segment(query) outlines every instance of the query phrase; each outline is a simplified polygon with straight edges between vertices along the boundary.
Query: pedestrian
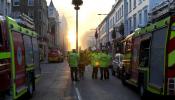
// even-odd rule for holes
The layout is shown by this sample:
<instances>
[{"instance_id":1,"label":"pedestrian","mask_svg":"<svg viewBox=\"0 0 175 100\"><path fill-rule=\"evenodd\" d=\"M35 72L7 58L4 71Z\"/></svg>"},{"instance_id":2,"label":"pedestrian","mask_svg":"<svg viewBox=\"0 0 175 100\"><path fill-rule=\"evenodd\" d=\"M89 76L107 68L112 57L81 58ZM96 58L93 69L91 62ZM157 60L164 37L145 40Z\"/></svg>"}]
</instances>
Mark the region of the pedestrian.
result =
<instances>
[{"instance_id":1,"label":"pedestrian","mask_svg":"<svg viewBox=\"0 0 175 100\"><path fill-rule=\"evenodd\" d=\"M104 71L105 75L105 79L109 79L109 68L112 60L112 56L107 53L109 52L106 52L106 65Z\"/></svg>"},{"instance_id":2,"label":"pedestrian","mask_svg":"<svg viewBox=\"0 0 175 100\"><path fill-rule=\"evenodd\" d=\"M100 77L101 80L106 79L104 80L109 79L109 67L111 60L111 56L106 53L106 51L102 51L104 52L100 53L100 67L101 79Z\"/></svg>"},{"instance_id":3,"label":"pedestrian","mask_svg":"<svg viewBox=\"0 0 175 100\"><path fill-rule=\"evenodd\" d=\"M86 63L86 56L87 56L85 52L86 51L81 50L79 56L80 54L79 65L78 67L79 71L79 77L80 79L84 79L84 75Z\"/></svg>"},{"instance_id":4,"label":"pedestrian","mask_svg":"<svg viewBox=\"0 0 175 100\"><path fill-rule=\"evenodd\" d=\"M71 72L71 77L72 81L78 81L78 76L77 78L78 70L78 62L79 56L75 49L74 48L70 54L69 52L68 60Z\"/></svg>"},{"instance_id":5,"label":"pedestrian","mask_svg":"<svg viewBox=\"0 0 175 100\"><path fill-rule=\"evenodd\" d=\"M93 51L91 55L91 64L93 68L92 75L92 79L97 79L98 77L97 78L99 65L98 52L94 51Z\"/></svg>"}]
</instances>

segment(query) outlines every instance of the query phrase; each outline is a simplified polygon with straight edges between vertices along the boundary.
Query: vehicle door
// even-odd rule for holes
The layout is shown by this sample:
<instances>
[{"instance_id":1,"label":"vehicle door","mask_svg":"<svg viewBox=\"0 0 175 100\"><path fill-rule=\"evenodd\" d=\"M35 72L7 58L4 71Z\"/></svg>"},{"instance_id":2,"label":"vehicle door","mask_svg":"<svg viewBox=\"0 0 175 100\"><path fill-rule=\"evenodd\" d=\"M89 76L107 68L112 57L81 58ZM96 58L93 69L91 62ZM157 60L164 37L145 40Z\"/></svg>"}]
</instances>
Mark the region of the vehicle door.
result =
<instances>
[{"instance_id":1,"label":"vehicle door","mask_svg":"<svg viewBox=\"0 0 175 100\"><path fill-rule=\"evenodd\" d=\"M0 21L0 85L1 83L0 87L0 91L5 91L10 88L10 76L11 78L10 69L10 55L9 44L8 39L9 41L8 34L6 29L6 25L5 21L1 20Z\"/></svg>"},{"instance_id":2,"label":"vehicle door","mask_svg":"<svg viewBox=\"0 0 175 100\"><path fill-rule=\"evenodd\" d=\"M150 72L149 82L150 84L160 89L163 87L164 82L164 78L165 70L164 72L165 64L165 56L166 48L165 50L166 46L166 36L168 32L168 28L167 27L163 27L163 28L158 29L152 32L151 48L150 53L150 69L149 74Z\"/></svg>"},{"instance_id":3,"label":"vehicle door","mask_svg":"<svg viewBox=\"0 0 175 100\"><path fill-rule=\"evenodd\" d=\"M25 51L24 44L23 44L24 42L23 41L22 34L16 31L12 31L13 42L14 48L14 58L12 58L14 61L14 66L13 66L14 68L12 70L15 76L14 75L15 81L15 93L17 93L17 95L24 89L26 88L26 81L25 66L25 55L24 57Z\"/></svg>"},{"instance_id":4,"label":"vehicle door","mask_svg":"<svg viewBox=\"0 0 175 100\"><path fill-rule=\"evenodd\" d=\"M41 72L40 63L39 48L37 38L32 38L32 42L33 50L34 57L35 71L35 76L36 78L40 76Z\"/></svg>"}]
</instances>

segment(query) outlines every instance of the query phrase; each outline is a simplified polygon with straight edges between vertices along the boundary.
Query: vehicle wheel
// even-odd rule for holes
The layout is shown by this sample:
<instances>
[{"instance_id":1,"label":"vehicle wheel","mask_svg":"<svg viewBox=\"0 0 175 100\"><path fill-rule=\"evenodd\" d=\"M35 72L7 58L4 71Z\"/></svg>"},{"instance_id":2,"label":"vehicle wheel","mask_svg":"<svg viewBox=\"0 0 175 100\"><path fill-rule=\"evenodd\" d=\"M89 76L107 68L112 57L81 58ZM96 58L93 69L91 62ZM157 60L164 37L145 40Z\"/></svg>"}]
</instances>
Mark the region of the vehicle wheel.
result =
<instances>
[{"instance_id":1,"label":"vehicle wheel","mask_svg":"<svg viewBox=\"0 0 175 100\"><path fill-rule=\"evenodd\" d=\"M118 70L117 68L117 77L120 78L119 68Z\"/></svg>"},{"instance_id":2,"label":"vehicle wheel","mask_svg":"<svg viewBox=\"0 0 175 100\"><path fill-rule=\"evenodd\" d=\"M142 100L143 98L144 100L145 95L146 97L146 92L143 84L142 83L139 87L139 92Z\"/></svg>"},{"instance_id":3,"label":"vehicle wheel","mask_svg":"<svg viewBox=\"0 0 175 100\"><path fill-rule=\"evenodd\" d=\"M112 68L112 76L115 76L115 72Z\"/></svg>"},{"instance_id":4,"label":"vehicle wheel","mask_svg":"<svg viewBox=\"0 0 175 100\"><path fill-rule=\"evenodd\" d=\"M124 72L121 78L122 84L125 85L126 85L126 76Z\"/></svg>"},{"instance_id":5,"label":"vehicle wheel","mask_svg":"<svg viewBox=\"0 0 175 100\"><path fill-rule=\"evenodd\" d=\"M34 73L31 73L31 75L32 79L28 85L28 89L27 93L28 91L28 96L31 97L32 97L35 89L35 80L34 76L35 78Z\"/></svg>"},{"instance_id":6,"label":"vehicle wheel","mask_svg":"<svg viewBox=\"0 0 175 100\"><path fill-rule=\"evenodd\" d=\"M33 89L34 91L33 86L31 82L30 85L28 87L28 96L31 97L32 97L33 93Z\"/></svg>"}]
</instances>

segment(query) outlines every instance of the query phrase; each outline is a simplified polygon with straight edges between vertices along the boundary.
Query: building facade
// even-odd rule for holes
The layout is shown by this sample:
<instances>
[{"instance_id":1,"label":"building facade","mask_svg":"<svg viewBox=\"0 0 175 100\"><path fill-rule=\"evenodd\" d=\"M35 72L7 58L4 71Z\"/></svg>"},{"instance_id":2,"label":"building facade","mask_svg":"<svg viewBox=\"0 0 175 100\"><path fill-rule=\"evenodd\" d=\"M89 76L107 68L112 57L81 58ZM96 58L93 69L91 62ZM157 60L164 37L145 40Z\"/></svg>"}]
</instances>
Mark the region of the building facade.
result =
<instances>
[{"instance_id":1,"label":"building facade","mask_svg":"<svg viewBox=\"0 0 175 100\"><path fill-rule=\"evenodd\" d=\"M0 15L7 16L11 16L11 7L12 5L11 0L0 0L0 7L1 7L0 11Z\"/></svg>"},{"instance_id":2,"label":"building facade","mask_svg":"<svg viewBox=\"0 0 175 100\"><path fill-rule=\"evenodd\" d=\"M149 5L151 7L149 7L151 11L155 6L158 6L161 2L166 1L168 0L149 0Z\"/></svg>"},{"instance_id":3,"label":"building facade","mask_svg":"<svg viewBox=\"0 0 175 100\"><path fill-rule=\"evenodd\" d=\"M27 15L34 20L35 27L35 31L39 34L39 45L41 52L41 53L44 57L48 57L46 56L47 52L47 42L48 38L47 40L48 24L48 9L46 0L12 0L12 14L13 18L18 19L21 14L23 14Z\"/></svg>"},{"instance_id":4,"label":"building facade","mask_svg":"<svg viewBox=\"0 0 175 100\"><path fill-rule=\"evenodd\" d=\"M127 20L128 20L127 25L127 29L126 33L127 31L126 35L127 34L133 33L131 32L138 28L141 27L145 26L148 22L148 13L150 8L149 7L149 0L127 0L128 11Z\"/></svg>"},{"instance_id":5,"label":"building facade","mask_svg":"<svg viewBox=\"0 0 175 100\"><path fill-rule=\"evenodd\" d=\"M119 29L120 28L123 23L124 25L124 0L116 0L116 1L111 11L108 16L109 22L109 42L112 42L113 38L112 40L112 34L115 29L116 39L121 37L124 33L120 32Z\"/></svg>"},{"instance_id":6,"label":"building facade","mask_svg":"<svg viewBox=\"0 0 175 100\"><path fill-rule=\"evenodd\" d=\"M99 36L98 39L98 46L102 45L106 45L108 43L115 44L113 43L118 41L112 41L115 40L120 40L121 37L124 37L123 38L130 34L138 28L144 27L145 26L150 22L151 18L150 13L155 9L152 9L160 5L164 5L165 3L169 3L167 0L115 0L115 4L113 5L111 10L100 24L98 25L97 30ZM112 37L115 32L115 39ZM170 0L170 1L170 4L172 0Z\"/></svg>"},{"instance_id":7,"label":"building facade","mask_svg":"<svg viewBox=\"0 0 175 100\"><path fill-rule=\"evenodd\" d=\"M125 33L120 31L120 29L123 24L124 27L124 22L126 17L124 17L124 11L125 13L124 9L125 4L124 6L124 0L116 0L115 4L113 5L111 10L104 19L99 25L97 28L97 32L99 36L98 35L97 46L99 46L102 50L102 46L103 47L107 48L111 50L112 47L111 47L114 39L113 38L112 36L114 32L115 36L115 39L121 38L124 34ZM122 30L124 31L124 29Z\"/></svg>"},{"instance_id":8,"label":"building facade","mask_svg":"<svg viewBox=\"0 0 175 100\"><path fill-rule=\"evenodd\" d=\"M126 36L139 27L141 27L145 26L148 22L148 13L150 8L149 7L149 0L115 0L115 4L113 5L111 10L105 18L99 25L98 27L99 31L98 30L99 38L99 44L104 45L109 45L114 43L114 39L115 40L119 40L119 39L124 37L125 36ZM115 33L115 38L114 36ZM115 41L116 42L118 41Z\"/></svg>"},{"instance_id":9,"label":"building facade","mask_svg":"<svg viewBox=\"0 0 175 100\"><path fill-rule=\"evenodd\" d=\"M107 30L108 26L108 23L107 16L100 24L98 27L98 40L97 40L99 44L100 49L103 49L101 48L105 46L107 41L108 41L108 28Z\"/></svg>"},{"instance_id":10,"label":"building facade","mask_svg":"<svg viewBox=\"0 0 175 100\"><path fill-rule=\"evenodd\" d=\"M59 41L60 39L60 44L62 44L62 48L64 52L67 51L68 51L68 24L66 19L64 15L63 15L61 19L60 32L59 38L60 36ZM62 37L62 41L61 43L61 39Z\"/></svg>"},{"instance_id":11,"label":"building facade","mask_svg":"<svg viewBox=\"0 0 175 100\"><path fill-rule=\"evenodd\" d=\"M59 48L57 47L60 47L59 36L60 31L59 33L60 29L59 31L60 24L59 19L59 15L54 5L52 0L51 0L50 4L48 8L48 14L49 22L49 26L48 33L49 31L48 35L50 36L49 40L50 46L51 48L55 47Z\"/></svg>"}]
</instances>

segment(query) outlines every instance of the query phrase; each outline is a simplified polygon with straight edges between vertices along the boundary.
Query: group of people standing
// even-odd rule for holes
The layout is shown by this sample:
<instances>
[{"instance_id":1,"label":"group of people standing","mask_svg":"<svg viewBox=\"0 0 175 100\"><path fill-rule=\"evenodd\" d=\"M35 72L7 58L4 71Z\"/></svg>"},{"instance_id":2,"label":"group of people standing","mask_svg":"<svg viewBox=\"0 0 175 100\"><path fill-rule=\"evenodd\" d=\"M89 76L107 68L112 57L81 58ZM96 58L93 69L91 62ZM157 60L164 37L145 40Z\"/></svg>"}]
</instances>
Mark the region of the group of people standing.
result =
<instances>
[{"instance_id":1,"label":"group of people standing","mask_svg":"<svg viewBox=\"0 0 175 100\"><path fill-rule=\"evenodd\" d=\"M111 62L111 58L113 58L105 51L99 52L101 51L93 51L91 54L91 66L93 67L92 78L93 79L97 79L98 73L98 69L100 69L100 72L101 76L100 78L101 80L106 79L104 80L109 79L109 67Z\"/></svg>"},{"instance_id":2,"label":"group of people standing","mask_svg":"<svg viewBox=\"0 0 175 100\"><path fill-rule=\"evenodd\" d=\"M111 58L113 58L105 51L99 51L95 50L93 51L83 50L85 51L81 50L78 54L74 48L68 55L68 62L70 67L71 73L71 77L72 81L79 81L77 80L82 79L84 78L85 66L90 65L93 67L92 75L92 79L97 79L98 77L98 71L100 68L100 72L101 76L100 78L101 80L106 79L104 80L109 79L109 67L111 62Z\"/></svg>"}]
</instances>

